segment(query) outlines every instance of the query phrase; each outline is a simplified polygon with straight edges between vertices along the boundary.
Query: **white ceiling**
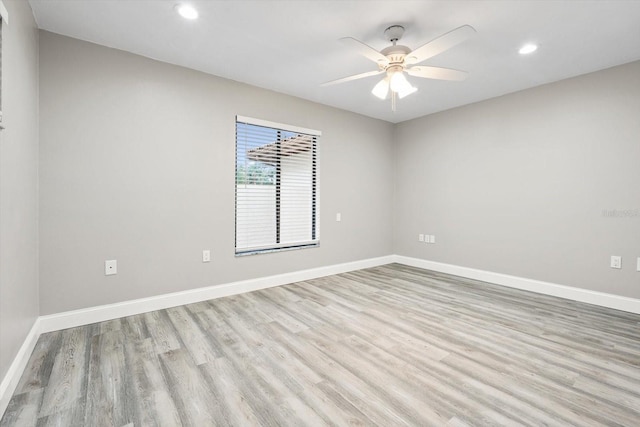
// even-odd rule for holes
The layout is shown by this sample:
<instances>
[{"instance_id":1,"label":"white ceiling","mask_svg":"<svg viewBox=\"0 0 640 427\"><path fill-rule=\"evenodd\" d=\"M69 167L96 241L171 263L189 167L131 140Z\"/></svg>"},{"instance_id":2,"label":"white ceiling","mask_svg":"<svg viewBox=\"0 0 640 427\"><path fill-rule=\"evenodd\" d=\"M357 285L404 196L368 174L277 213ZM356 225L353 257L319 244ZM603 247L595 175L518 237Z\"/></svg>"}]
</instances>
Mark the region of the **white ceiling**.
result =
<instances>
[{"instance_id":1,"label":"white ceiling","mask_svg":"<svg viewBox=\"0 0 640 427\"><path fill-rule=\"evenodd\" d=\"M640 59L640 1L523 0L505 1L472 0L448 1L280 0L219 1L188 0L200 13L199 19L188 22L175 13L174 7L180 0L30 0L39 28L153 58L395 123L516 91ZM380 50L388 45L382 30L393 24L401 24L407 29L401 43L413 49L454 28L468 23L478 31L476 37L428 60L423 64L466 70L470 76L465 82L447 82L408 77L419 92L400 100L396 113L391 111L390 101L377 100L369 91L381 77L371 77L334 86L320 87L323 82L375 69L375 64L349 50L337 40L350 35ZM537 52L526 57L516 52L524 42L535 42L540 46Z\"/></svg>"}]
</instances>

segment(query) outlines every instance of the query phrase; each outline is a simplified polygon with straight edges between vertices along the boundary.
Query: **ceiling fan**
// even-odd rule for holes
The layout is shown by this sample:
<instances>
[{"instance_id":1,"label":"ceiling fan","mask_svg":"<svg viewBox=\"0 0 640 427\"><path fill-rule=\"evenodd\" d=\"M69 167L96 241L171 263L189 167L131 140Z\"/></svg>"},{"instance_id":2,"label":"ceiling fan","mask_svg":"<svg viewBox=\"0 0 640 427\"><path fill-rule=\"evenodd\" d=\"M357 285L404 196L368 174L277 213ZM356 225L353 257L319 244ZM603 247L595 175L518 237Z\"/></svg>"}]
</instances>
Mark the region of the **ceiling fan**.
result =
<instances>
[{"instance_id":1,"label":"ceiling fan","mask_svg":"<svg viewBox=\"0 0 640 427\"><path fill-rule=\"evenodd\" d=\"M401 99L417 91L406 78L405 72L410 76L433 79L456 81L464 80L468 74L464 71L430 66L416 65L455 46L473 36L476 32L474 28L468 25L464 25L444 34L414 50L396 43L401 39L405 29L400 25L393 25L384 30L384 35L393 44L379 51L352 37L341 38L340 41L354 50L377 64L379 69L358 74L323 83L322 87L386 73L385 77L372 88L372 93L377 97L384 100L391 92L392 110L396 110L396 97Z\"/></svg>"}]
</instances>

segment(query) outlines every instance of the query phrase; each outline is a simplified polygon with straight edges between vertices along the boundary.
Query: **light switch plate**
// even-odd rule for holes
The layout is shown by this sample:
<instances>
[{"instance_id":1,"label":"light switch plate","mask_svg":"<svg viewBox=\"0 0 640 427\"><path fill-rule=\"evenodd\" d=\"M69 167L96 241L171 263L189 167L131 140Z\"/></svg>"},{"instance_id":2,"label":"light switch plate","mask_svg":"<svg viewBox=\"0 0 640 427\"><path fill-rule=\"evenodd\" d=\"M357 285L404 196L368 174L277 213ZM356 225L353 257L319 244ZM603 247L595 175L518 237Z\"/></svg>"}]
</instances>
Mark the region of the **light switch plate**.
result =
<instances>
[{"instance_id":1,"label":"light switch plate","mask_svg":"<svg viewBox=\"0 0 640 427\"><path fill-rule=\"evenodd\" d=\"M424 242L425 240L425 235L423 234L419 234L418 239L419 242Z\"/></svg>"},{"instance_id":2,"label":"light switch plate","mask_svg":"<svg viewBox=\"0 0 640 427\"><path fill-rule=\"evenodd\" d=\"M203 263L210 262L211 257L210 252L210 250L203 250L202 255L202 261Z\"/></svg>"}]
</instances>

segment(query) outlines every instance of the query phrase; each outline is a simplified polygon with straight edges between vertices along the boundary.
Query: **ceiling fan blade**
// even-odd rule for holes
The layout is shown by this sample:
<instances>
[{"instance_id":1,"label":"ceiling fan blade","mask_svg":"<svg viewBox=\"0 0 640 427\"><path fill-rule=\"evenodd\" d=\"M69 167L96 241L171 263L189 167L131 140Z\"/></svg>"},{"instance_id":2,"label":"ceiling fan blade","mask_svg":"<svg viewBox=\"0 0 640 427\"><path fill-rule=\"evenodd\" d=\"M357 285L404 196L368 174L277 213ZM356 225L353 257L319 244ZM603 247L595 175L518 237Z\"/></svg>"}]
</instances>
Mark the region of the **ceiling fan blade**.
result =
<instances>
[{"instance_id":1,"label":"ceiling fan blade","mask_svg":"<svg viewBox=\"0 0 640 427\"><path fill-rule=\"evenodd\" d=\"M424 66L416 66L406 69L407 73L412 76L433 79L455 81L460 81L466 79L468 74L467 72L458 70L438 67Z\"/></svg>"},{"instance_id":2,"label":"ceiling fan blade","mask_svg":"<svg viewBox=\"0 0 640 427\"><path fill-rule=\"evenodd\" d=\"M355 51L376 63L385 65L389 63L388 58L373 48L358 40L351 37L345 37L340 39L341 42Z\"/></svg>"},{"instance_id":3,"label":"ceiling fan blade","mask_svg":"<svg viewBox=\"0 0 640 427\"><path fill-rule=\"evenodd\" d=\"M416 64L441 53L455 46L473 36L476 32L474 28L468 25L464 25L453 30L427 43L406 55L405 62L408 64Z\"/></svg>"},{"instance_id":4,"label":"ceiling fan blade","mask_svg":"<svg viewBox=\"0 0 640 427\"><path fill-rule=\"evenodd\" d=\"M321 84L322 87L346 82L363 78L378 75L384 73L384 70L377 70L354 75L327 82Z\"/></svg>"}]
</instances>

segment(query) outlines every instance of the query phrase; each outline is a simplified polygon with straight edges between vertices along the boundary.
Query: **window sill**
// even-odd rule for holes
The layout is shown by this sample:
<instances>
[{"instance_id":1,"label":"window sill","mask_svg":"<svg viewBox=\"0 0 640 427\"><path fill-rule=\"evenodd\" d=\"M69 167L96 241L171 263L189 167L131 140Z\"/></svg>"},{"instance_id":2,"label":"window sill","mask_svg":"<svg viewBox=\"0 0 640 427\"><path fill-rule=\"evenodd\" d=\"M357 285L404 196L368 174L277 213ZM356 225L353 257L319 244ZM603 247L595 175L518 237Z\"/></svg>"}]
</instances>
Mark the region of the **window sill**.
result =
<instances>
[{"instance_id":1,"label":"window sill","mask_svg":"<svg viewBox=\"0 0 640 427\"><path fill-rule=\"evenodd\" d=\"M237 251L235 254L236 257L241 257L269 253L282 252L295 250L302 249L316 248L320 246L320 242L315 242L307 244L295 245L275 248L257 249L249 249L241 251Z\"/></svg>"}]
</instances>

